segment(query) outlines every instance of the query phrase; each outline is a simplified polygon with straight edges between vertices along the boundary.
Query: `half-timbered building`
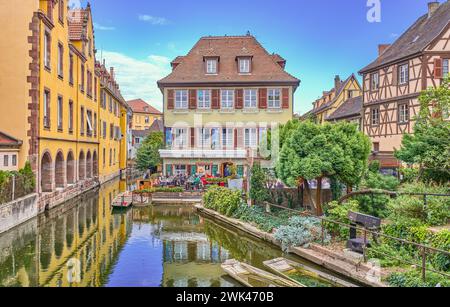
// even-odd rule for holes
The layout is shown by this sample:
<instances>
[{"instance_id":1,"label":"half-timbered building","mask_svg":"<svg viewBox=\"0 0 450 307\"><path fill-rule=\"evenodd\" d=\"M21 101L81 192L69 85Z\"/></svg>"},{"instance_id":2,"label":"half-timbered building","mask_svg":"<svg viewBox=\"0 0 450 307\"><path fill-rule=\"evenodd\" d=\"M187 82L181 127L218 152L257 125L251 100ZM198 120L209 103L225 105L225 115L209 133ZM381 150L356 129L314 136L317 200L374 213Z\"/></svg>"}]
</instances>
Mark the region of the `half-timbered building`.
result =
<instances>
[{"instance_id":1,"label":"half-timbered building","mask_svg":"<svg viewBox=\"0 0 450 307\"><path fill-rule=\"evenodd\" d=\"M391 45L380 45L378 58L359 72L363 77L363 131L370 137L373 144L372 159L380 161L383 169L397 169L400 165L394 156L395 149L400 149L403 135L413 133L414 119L419 111L419 103L418 98L422 90L440 85L444 76L448 73L448 65L450 57L450 1L444 3L432 2L428 4L428 13L422 16L402 35Z\"/></svg>"}]
</instances>

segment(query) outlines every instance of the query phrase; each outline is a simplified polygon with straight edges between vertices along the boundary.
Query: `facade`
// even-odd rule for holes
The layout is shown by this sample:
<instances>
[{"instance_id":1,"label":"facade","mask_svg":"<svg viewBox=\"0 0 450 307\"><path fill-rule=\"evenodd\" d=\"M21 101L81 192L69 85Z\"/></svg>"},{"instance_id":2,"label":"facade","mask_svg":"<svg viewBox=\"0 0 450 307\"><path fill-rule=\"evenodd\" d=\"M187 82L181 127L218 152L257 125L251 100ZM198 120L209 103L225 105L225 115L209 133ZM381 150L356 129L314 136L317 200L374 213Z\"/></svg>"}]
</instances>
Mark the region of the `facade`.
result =
<instances>
[{"instance_id":1,"label":"facade","mask_svg":"<svg viewBox=\"0 0 450 307\"><path fill-rule=\"evenodd\" d=\"M293 118L293 96L300 83L298 79L285 72L286 61L278 55L268 53L252 35L241 36L207 37L201 38L187 55L178 57L172 63L173 72L157 83L164 96L164 121L166 149L160 152L164 162L164 175L199 173L218 176L228 176L232 165L241 177L245 177L250 159L255 157L258 145L264 133L273 126L286 123Z\"/></svg>"},{"instance_id":2,"label":"facade","mask_svg":"<svg viewBox=\"0 0 450 307\"><path fill-rule=\"evenodd\" d=\"M17 165L21 169L29 161L36 176L39 211L55 206L98 185L99 181L100 137L99 123L104 113L100 107L100 75L96 68L94 30L90 4L86 8L69 10L67 0L36 0L34 1L2 1L0 5L0 17L9 24L1 29L3 35L0 80L0 89L4 94L0 103L1 109L9 112L0 112L0 130L15 139L23 142L18 149ZM115 125L126 128L126 121L122 123L120 116L115 121ZM116 170L112 169L105 171L114 174ZM126 165L126 148L123 157Z\"/></svg>"},{"instance_id":3,"label":"facade","mask_svg":"<svg viewBox=\"0 0 450 307\"><path fill-rule=\"evenodd\" d=\"M132 127L133 130L147 130L151 127L155 120L162 120L163 114L158 110L141 99L132 100L127 102L133 112Z\"/></svg>"},{"instance_id":4,"label":"facade","mask_svg":"<svg viewBox=\"0 0 450 307\"><path fill-rule=\"evenodd\" d=\"M327 121L332 122L344 121L357 124L359 128L361 128L362 120L362 113L363 99L362 95L357 97L351 98L347 100L338 108L337 108L335 112L328 116Z\"/></svg>"},{"instance_id":5,"label":"facade","mask_svg":"<svg viewBox=\"0 0 450 307\"><path fill-rule=\"evenodd\" d=\"M328 91L324 91L321 97L313 103L313 110L304 115L304 117L314 116L318 124L324 124L331 115L348 100L362 95L362 89L356 77L353 74L344 81L341 80L340 76L336 76L334 80L335 87Z\"/></svg>"},{"instance_id":6,"label":"facade","mask_svg":"<svg viewBox=\"0 0 450 307\"><path fill-rule=\"evenodd\" d=\"M363 131L370 137L373 144L373 159L379 160L384 169L395 169L399 167L399 163L393 156L394 150L400 148L403 136L413 132L414 118L419 113L419 104L418 97L420 92L430 87L439 86L443 77L449 73L450 45L450 2L446 1L441 4L435 1L428 4L428 13L422 16L396 41L391 45L380 45L378 58L359 72L363 77L363 105L364 109L363 118Z\"/></svg>"},{"instance_id":7,"label":"facade","mask_svg":"<svg viewBox=\"0 0 450 307\"><path fill-rule=\"evenodd\" d=\"M19 153L22 145L22 141L16 139L0 131L0 171L16 171L19 169L18 166L20 164L19 160Z\"/></svg>"}]
</instances>

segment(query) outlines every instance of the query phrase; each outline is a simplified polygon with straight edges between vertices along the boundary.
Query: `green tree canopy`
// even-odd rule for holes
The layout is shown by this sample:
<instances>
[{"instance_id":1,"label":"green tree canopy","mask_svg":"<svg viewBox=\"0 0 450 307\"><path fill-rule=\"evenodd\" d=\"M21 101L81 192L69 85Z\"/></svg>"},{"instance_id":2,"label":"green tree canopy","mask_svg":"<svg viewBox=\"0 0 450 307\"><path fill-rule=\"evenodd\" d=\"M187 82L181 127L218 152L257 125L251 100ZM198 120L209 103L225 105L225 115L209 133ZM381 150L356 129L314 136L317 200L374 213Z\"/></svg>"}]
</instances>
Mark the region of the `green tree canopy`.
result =
<instances>
[{"instance_id":1,"label":"green tree canopy","mask_svg":"<svg viewBox=\"0 0 450 307\"><path fill-rule=\"evenodd\" d=\"M251 174L251 178L250 182L251 186L249 195L250 199L258 203L269 200L269 195L268 190L266 184L267 178L266 174L259 163L256 163L252 168Z\"/></svg>"},{"instance_id":2,"label":"green tree canopy","mask_svg":"<svg viewBox=\"0 0 450 307\"><path fill-rule=\"evenodd\" d=\"M159 150L163 148L164 142L164 136L162 132L152 132L144 141L142 145L137 152L137 168L142 171L146 171L151 168L159 166L162 162L159 152Z\"/></svg>"},{"instance_id":3,"label":"green tree canopy","mask_svg":"<svg viewBox=\"0 0 450 307\"><path fill-rule=\"evenodd\" d=\"M450 180L450 122L448 121L450 98L450 89L449 78L445 78L439 87L435 88L431 88L421 93L419 97L420 107L420 111L414 127L414 133L410 135L405 135L403 139L401 149L394 154L398 159L406 163L411 164L418 165L420 168L419 180L426 173L435 181L445 182Z\"/></svg>"}]
</instances>

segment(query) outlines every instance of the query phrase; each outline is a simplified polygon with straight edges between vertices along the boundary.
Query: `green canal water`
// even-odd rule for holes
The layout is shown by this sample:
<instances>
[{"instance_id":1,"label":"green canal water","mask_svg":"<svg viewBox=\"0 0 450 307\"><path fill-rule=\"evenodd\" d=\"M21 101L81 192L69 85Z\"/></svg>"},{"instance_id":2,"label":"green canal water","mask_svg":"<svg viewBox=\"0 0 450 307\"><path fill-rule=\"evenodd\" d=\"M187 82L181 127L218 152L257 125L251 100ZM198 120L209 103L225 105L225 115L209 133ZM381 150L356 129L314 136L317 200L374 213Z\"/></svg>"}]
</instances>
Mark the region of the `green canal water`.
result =
<instances>
[{"instance_id":1,"label":"green canal water","mask_svg":"<svg viewBox=\"0 0 450 307\"><path fill-rule=\"evenodd\" d=\"M219 265L228 259L236 259L260 268L264 269L262 262L283 256L282 252L273 246L248 236L234 229L227 227L198 214L193 207L167 205L131 209L125 212L114 213L111 209L111 203L115 196L127 185L122 182L115 181L55 209L0 236L0 286L37 287L92 287L139 286L164 287L235 287L240 285L225 274ZM301 263L299 258L288 257Z\"/></svg>"}]
</instances>

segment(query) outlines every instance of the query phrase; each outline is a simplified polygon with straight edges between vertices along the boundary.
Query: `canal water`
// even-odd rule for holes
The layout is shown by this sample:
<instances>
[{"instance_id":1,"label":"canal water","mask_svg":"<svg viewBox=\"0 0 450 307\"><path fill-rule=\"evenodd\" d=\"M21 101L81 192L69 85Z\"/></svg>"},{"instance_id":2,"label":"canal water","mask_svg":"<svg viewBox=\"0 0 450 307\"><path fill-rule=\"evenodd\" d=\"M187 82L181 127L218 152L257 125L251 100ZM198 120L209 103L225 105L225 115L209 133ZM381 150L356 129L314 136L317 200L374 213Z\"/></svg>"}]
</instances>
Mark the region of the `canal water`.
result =
<instances>
[{"instance_id":1,"label":"canal water","mask_svg":"<svg viewBox=\"0 0 450 307\"><path fill-rule=\"evenodd\" d=\"M121 212L112 212L111 203L115 196L126 188L126 183L119 181L114 181L105 185L98 190L91 192L12 230L0 236L0 286L38 287L103 287L127 286L178 287L232 287L240 285L222 271L220 265L228 259L237 259L263 269L262 262L282 256L282 252L270 245L213 221L196 213L194 208L186 206L152 206L144 208L134 208ZM298 262L302 260L290 257Z\"/></svg>"}]
</instances>

